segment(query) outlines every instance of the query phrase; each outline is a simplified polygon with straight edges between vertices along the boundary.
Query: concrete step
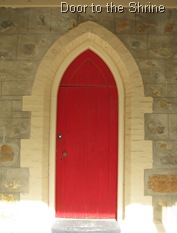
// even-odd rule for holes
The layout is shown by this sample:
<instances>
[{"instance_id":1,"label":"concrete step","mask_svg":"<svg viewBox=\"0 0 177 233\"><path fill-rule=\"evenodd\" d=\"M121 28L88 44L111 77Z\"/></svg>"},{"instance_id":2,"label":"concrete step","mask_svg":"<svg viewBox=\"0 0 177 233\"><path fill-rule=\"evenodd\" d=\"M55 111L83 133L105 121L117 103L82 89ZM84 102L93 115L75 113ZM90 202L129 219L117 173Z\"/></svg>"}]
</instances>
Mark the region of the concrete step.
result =
<instances>
[{"instance_id":1,"label":"concrete step","mask_svg":"<svg viewBox=\"0 0 177 233\"><path fill-rule=\"evenodd\" d=\"M121 230L119 225L117 221L113 220L103 220L79 219L59 219L61 220L56 220L52 227L51 233L81 233L85 232L96 233L121 233Z\"/></svg>"}]
</instances>

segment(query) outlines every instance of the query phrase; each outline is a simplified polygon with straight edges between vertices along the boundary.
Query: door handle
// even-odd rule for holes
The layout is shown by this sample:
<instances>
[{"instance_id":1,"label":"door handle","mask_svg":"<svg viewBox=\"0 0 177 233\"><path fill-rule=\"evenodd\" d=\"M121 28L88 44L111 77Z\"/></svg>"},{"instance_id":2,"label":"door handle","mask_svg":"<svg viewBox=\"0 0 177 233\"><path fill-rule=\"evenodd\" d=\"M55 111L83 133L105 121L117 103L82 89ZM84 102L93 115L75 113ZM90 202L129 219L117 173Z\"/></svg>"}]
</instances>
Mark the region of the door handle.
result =
<instances>
[{"instance_id":1,"label":"door handle","mask_svg":"<svg viewBox=\"0 0 177 233\"><path fill-rule=\"evenodd\" d=\"M67 155L66 151L65 150L62 154L63 157L66 157Z\"/></svg>"}]
</instances>

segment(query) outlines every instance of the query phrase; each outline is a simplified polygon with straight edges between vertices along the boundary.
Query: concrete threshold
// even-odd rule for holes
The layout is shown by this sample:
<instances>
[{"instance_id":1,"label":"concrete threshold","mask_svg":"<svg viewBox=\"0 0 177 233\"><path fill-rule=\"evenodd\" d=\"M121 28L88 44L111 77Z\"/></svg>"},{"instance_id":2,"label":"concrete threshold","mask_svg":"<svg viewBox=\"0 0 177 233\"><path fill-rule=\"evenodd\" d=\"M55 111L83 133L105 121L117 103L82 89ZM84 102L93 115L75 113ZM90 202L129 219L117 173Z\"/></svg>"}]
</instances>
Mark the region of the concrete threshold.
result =
<instances>
[{"instance_id":1,"label":"concrete threshold","mask_svg":"<svg viewBox=\"0 0 177 233\"><path fill-rule=\"evenodd\" d=\"M121 233L121 230L119 225L117 221L115 220L107 220L109 219L104 220L100 219L58 219L60 220L56 220L52 227L51 233L81 233L85 232L98 233Z\"/></svg>"}]
</instances>

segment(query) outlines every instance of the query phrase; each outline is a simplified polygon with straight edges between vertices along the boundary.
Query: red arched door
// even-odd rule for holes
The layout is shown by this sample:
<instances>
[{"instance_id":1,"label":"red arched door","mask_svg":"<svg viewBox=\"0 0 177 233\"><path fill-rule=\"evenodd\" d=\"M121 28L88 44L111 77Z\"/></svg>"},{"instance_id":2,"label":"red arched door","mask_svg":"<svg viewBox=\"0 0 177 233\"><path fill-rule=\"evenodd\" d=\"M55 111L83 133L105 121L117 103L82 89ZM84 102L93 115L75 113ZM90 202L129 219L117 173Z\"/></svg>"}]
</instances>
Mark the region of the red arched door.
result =
<instances>
[{"instance_id":1,"label":"red arched door","mask_svg":"<svg viewBox=\"0 0 177 233\"><path fill-rule=\"evenodd\" d=\"M87 50L77 57L69 66L63 76L58 92L57 114L56 163L56 216L68 218L117 218L117 181L118 133L118 101L116 84L110 70L100 57L91 51Z\"/></svg>"}]
</instances>

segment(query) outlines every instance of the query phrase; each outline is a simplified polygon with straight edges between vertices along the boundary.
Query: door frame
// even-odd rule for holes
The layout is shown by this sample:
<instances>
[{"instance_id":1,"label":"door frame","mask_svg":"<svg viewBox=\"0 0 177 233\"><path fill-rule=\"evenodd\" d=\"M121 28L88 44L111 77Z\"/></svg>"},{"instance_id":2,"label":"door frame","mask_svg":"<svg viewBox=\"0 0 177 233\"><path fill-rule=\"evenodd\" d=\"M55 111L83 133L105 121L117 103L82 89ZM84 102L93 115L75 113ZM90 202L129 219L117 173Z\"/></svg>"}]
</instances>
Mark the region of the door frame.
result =
<instances>
[{"instance_id":1,"label":"door frame","mask_svg":"<svg viewBox=\"0 0 177 233\"><path fill-rule=\"evenodd\" d=\"M51 93L50 119L50 146L49 151L50 155L49 162L49 207L51 211L53 216L55 216L55 181L56 173L55 168L56 158L55 160L56 154L56 129L57 95L58 89L61 80L65 71L69 65L77 56L83 52L88 49L92 50L95 53L104 61L109 68L112 73L115 80L118 92L118 151L118 172L117 177L118 183L117 188L118 186L117 197L117 217L118 215L117 221L122 221L123 217L123 204L124 182L124 87L119 73L115 63L103 49L94 43L90 42L89 46L87 41L76 48L72 51L71 51L69 55L65 57L58 70L56 73L52 86Z\"/></svg>"}]
</instances>

